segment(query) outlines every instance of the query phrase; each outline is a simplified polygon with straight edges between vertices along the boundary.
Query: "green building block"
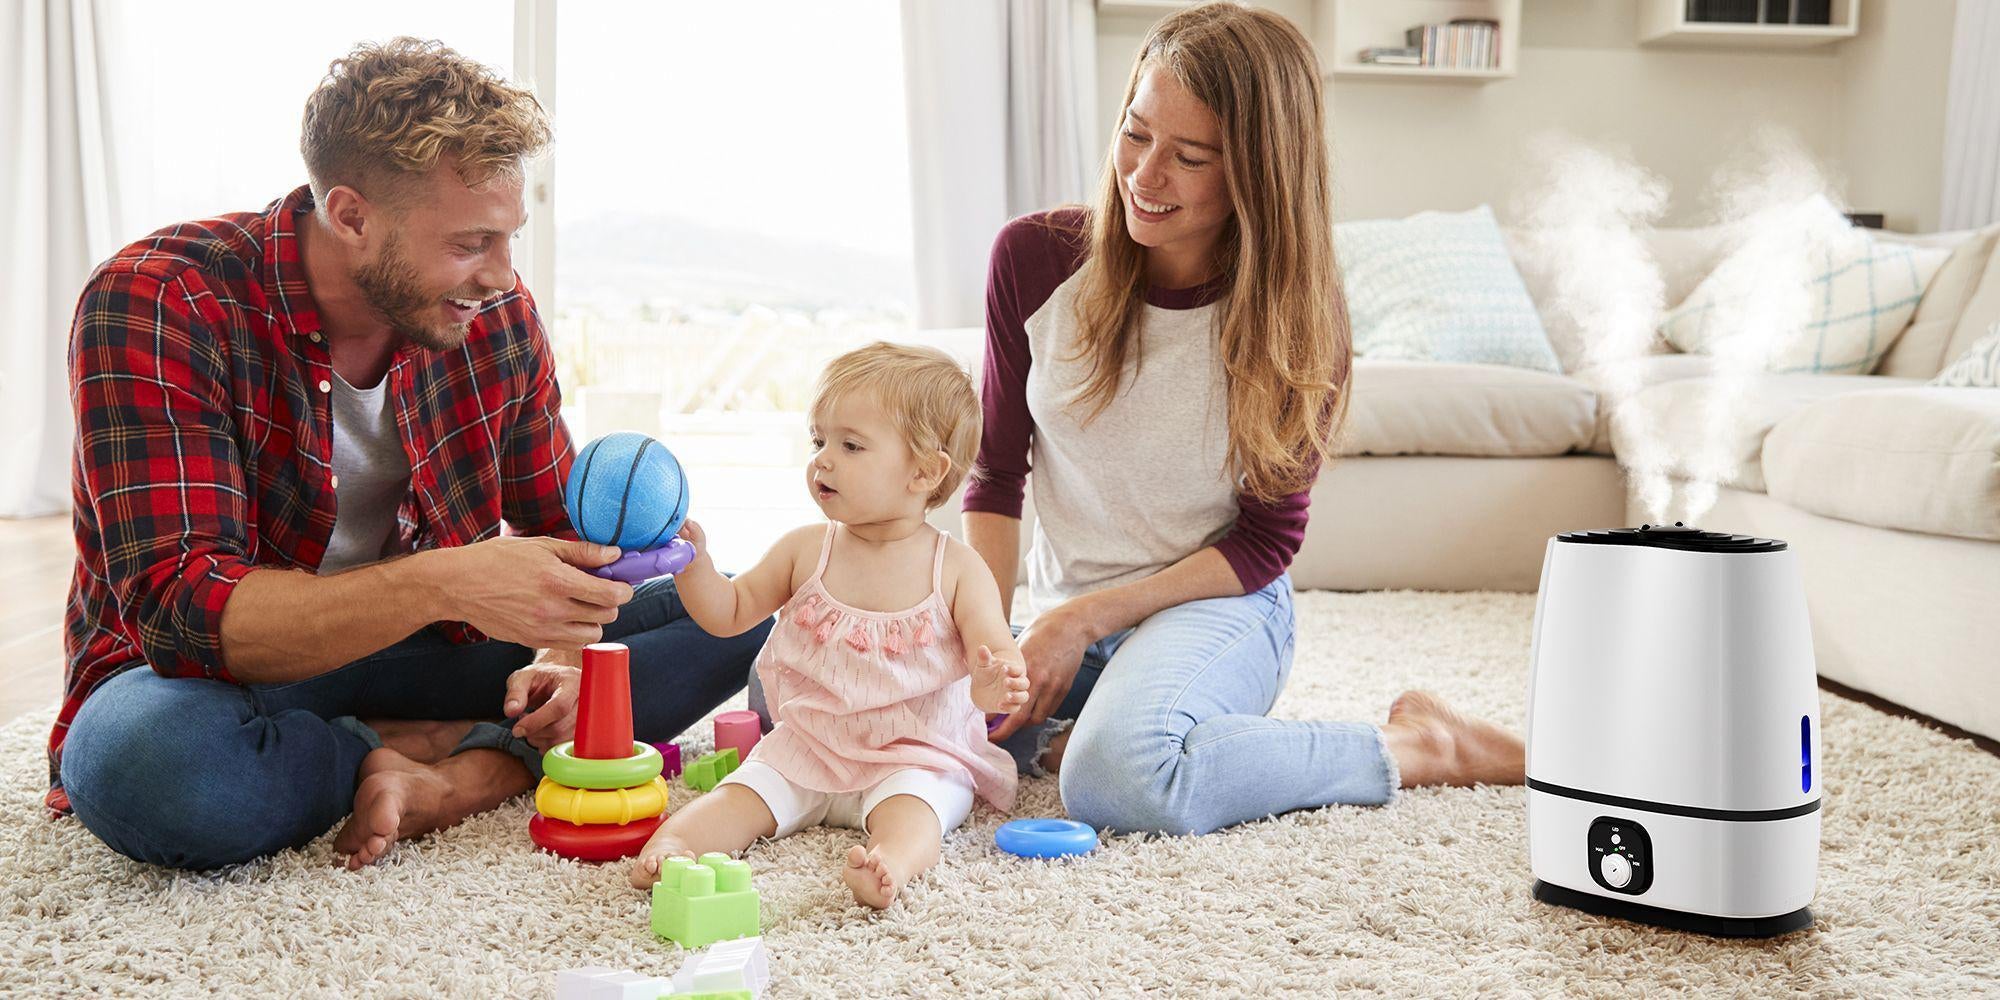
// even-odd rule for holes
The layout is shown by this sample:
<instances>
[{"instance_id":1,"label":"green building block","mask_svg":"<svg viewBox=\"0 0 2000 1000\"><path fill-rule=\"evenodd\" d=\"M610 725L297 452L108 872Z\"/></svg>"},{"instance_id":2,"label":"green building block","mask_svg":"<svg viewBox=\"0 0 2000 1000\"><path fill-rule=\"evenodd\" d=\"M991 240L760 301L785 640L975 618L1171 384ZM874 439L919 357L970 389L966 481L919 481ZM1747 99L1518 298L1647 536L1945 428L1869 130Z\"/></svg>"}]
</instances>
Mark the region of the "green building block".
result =
<instances>
[{"instance_id":1,"label":"green building block","mask_svg":"<svg viewBox=\"0 0 2000 1000\"><path fill-rule=\"evenodd\" d=\"M680 856L666 859L653 889L650 928L658 936L692 949L718 941L753 936L760 933L759 897L752 885L749 864L720 853L707 853L697 862Z\"/></svg>"},{"instance_id":2,"label":"green building block","mask_svg":"<svg viewBox=\"0 0 2000 1000\"><path fill-rule=\"evenodd\" d=\"M687 766L684 771L684 779L689 786L704 792L712 791L719 783L739 766L738 752L736 748L731 747L703 755Z\"/></svg>"}]
</instances>

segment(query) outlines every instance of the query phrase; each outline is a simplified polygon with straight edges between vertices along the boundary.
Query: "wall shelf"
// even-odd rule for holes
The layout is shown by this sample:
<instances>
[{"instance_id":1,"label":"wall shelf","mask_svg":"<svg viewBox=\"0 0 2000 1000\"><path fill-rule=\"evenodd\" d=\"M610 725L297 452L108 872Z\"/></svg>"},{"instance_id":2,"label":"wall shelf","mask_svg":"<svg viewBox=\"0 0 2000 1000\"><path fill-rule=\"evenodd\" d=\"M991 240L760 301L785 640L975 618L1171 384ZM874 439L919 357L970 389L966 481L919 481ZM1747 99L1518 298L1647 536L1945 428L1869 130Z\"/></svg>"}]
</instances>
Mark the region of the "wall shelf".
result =
<instances>
[{"instance_id":1,"label":"wall shelf","mask_svg":"<svg viewBox=\"0 0 2000 1000\"><path fill-rule=\"evenodd\" d=\"M1522 0L1316 0L1313 13L1315 42L1325 71L1330 77L1380 81L1402 81L1485 84L1517 75ZM1359 55L1363 48L1404 45L1406 29L1422 25L1444 23L1456 18L1481 18L1499 22L1497 68L1385 65L1361 62Z\"/></svg>"},{"instance_id":2,"label":"wall shelf","mask_svg":"<svg viewBox=\"0 0 2000 1000\"><path fill-rule=\"evenodd\" d=\"M1857 32L1860 0L1831 0L1831 24L1817 25L1740 22L1697 22L1688 20L1686 0L1643 0L1638 22L1638 44L1651 47L1692 47L1786 49L1830 44L1854 37Z\"/></svg>"}]
</instances>

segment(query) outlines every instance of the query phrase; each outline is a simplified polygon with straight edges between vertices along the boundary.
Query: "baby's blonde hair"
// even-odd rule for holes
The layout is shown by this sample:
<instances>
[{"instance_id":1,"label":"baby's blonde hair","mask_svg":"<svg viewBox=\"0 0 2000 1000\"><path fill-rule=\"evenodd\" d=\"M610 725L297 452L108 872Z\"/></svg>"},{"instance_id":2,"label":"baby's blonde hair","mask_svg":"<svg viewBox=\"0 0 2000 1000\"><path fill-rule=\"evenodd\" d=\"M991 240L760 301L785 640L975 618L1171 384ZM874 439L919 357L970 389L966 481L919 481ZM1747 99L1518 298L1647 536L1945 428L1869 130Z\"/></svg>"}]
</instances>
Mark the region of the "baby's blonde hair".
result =
<instances>
[{"instance_id":1,"label":"baby's blonde hair","mask_svg":"<svg viewBox=\"0 0 2000 1000\"><path fill-rule=\"evenodd\" d=\"M816 383L810 413L817 422L833 402L861 391L881 405L923 468L932 468L940 451L947 455L951 465L926 499L926 511L939 506L952 496L972 463L982 431L982 412L971 377L963 367L939 349L878 341L835 358L823 371Z\"/></svg>"}]
</instances>

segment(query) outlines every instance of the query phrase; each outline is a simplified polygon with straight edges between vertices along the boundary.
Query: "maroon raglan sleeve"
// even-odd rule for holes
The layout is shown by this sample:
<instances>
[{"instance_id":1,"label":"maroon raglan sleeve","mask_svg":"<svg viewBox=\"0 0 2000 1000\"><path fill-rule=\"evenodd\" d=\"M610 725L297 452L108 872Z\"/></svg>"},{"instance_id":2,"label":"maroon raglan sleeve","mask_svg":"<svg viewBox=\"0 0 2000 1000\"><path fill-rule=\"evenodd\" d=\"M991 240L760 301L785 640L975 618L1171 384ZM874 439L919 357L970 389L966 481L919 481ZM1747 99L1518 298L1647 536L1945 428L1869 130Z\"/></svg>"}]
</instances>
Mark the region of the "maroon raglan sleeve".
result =
<instances>
[{"instance_id":1,"label":"maroon raglan sleeve","mask_svg":"<svg viewBox=\"0 0 2000 1000\"><path fill-rule=\"evenodd\" d=\"M1311 491L1323 466L1324 456L1313 456L1304 489L1271 503L1260 501L1247 491L1239 493L1239 516L1229 531L1215 546L1235 572L1246 593L1254 592L1269 584L1287 569L1302 545L1309 518ZM1325 406L1324 419L1332 420L1337 403L1336 399Z\"/></svg>"},{"instance_id":2,"label":"maroon raglan sleeve","mask_svg":"<svg viewBox=\"0 0 2000 1000\"><path fill-rule=\"evenodd\" d=\"M1033 427L1025 394L1031 356L1026 324L1082 262L1081 212L1059 211L1020 217L1008 223L997 237L990 255L985 315L987 333L981 392L983 423L981 440L961 509L1021 517Z\"/></svg>"}]
</instances>

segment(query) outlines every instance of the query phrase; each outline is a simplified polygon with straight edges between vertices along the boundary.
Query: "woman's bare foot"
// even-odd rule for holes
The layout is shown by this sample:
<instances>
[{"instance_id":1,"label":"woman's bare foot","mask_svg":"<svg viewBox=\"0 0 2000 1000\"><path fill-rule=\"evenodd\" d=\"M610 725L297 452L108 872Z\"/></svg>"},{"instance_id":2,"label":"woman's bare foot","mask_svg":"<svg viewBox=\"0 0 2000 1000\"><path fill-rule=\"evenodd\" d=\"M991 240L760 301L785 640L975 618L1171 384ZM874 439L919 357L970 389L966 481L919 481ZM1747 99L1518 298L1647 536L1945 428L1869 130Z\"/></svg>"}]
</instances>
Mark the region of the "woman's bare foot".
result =
<instances>
[{"instance_id":1,"label":"woman's bare foot","mask_svg":"<svg viewBox=\"0 0 2000 1000\"><path fill-rule=\"evenodd\" d=\"M1060 771L1066 747L1074 730L1072 726L1053 738L1043 752L1039 760L1041 767L1052 776Z\"/></svg>"},{"instance_id":2,"label":"woman's bare foot","mask_svg":"<svg viewBox=\"0 0 2000 1000\"><path fill-rule=\"evenodd\" d=\"M1429 785L1520 784L1525 780L1525 748L1522 740L1496 724L1464 715L1428 691L1407 691L1393 702L1382 730L1399 767L1403 788Z\"/></svg>"},{"instance_id":3,"label":"woman's bare foot","mask_svg":"<svg viewBox=\"0 0 2000 1000\"><path fill-rule=\"evenodd\" d=\"M363 760L352 814L335 838L334 849L351 871L380 859L396 842L454 825L468 816L492 808L527 789L532 779L525 766L500 750L474 749L435 765L422 764L386 746L371 752Z\"/></svg>"},{"instance_id":4,"label":"woman's bare foot","mask_svg":"<svg viewBox=\"0 0 2000 1000\"><path fill-rule=\"evenodd\" d=\"M904 876L894 872L879 848L867 848L857 845L850 849L842 875L859 903L877 909L884 909L892 903L905 880Z\"/></svg>"}]
</instances>

